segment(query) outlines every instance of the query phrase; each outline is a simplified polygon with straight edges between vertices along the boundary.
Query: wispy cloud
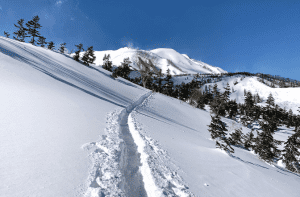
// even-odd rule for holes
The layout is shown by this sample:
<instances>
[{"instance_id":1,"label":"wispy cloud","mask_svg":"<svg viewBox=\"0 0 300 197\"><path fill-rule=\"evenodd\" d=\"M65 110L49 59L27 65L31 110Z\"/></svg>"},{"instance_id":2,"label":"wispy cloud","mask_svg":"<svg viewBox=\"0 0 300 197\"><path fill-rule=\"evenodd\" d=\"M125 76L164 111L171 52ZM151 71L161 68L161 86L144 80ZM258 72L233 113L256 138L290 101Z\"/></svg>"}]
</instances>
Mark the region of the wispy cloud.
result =
<instances>
[{"instance_id":1,"label":"wispy cloud","mask_svg":"<svg viewBox=\"0 0 300 197\"><path fill-rule=\"evenodd\" d=\"M58 0L60 1L56 1L55 5L58 6L60 6L62 3L62 1Z\"/></svg>"},{"instance_id":2,"label":"wispy cloud","mask_svg":"<svg viewBox=\"0 0 300 197\"><path fill-rule=\"evenodd\" d=\"M2 6L0 6L0 10L2 10Z\"/></svg>"}]
</instances>

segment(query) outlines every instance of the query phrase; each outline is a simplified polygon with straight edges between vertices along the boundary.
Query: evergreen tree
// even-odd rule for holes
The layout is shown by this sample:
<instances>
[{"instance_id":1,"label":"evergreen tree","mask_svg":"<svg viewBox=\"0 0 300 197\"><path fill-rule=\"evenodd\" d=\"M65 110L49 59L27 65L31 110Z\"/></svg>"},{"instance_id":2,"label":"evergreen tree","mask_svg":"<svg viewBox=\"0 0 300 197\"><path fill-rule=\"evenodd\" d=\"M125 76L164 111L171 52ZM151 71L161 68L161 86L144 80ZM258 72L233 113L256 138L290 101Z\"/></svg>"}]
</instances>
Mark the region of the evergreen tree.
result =
<instances>
[{"instance_id":1,"label":"evergreen tree","mask_svg":"<svg viewBox=\"0 0 300 197\"><path fill-rule=\"evenodd\" d=\"M73 57L74 60L79 62L80 54L81 51L84 51L83 46L84 45L80 43L79 45L74 45L77 47L77 51L75 51L75 55Z\"/></svg>"},{"instance_id":2,"label":"evergreen tree","mask_svg":"<svg viewBox=\"0 0 300 197\"><path fill-rule=\"evenodd\" d=\"M257 138L255 140L256 144L255 145L254 151L258 154L260 158L268 162L272 162L275 157L279 156L280 152L281 152L277 147L277 145L279 145L282 143L279 141L274 139L273 136L274 130L272 129L272 125L269 124L264 122L260 122L260 125L262 129L262 132L257 132L258 134Z\"/></svg>"},{"instance_id":3,"label":"evergreen tree","mask_svg":"<svg viewBox=\"0 0 300 197\"><path fill-rule=\"evenodd\" d=\"M60 53L64 54L65 52L65 50L66 46L65 48L66 43L61 43L60 46L60 48L58 49Z\"/></svg>"},{"instance_id":4,"label":"evergreen tree","mask_svg":"<svg viewBox=\"0 0 300 197\"><path fill-rule=\"evenodd\" d=\"M269 106L275 106L274 98L273 97L271 92L268 97L266 102L268 105Z\"/></svg>"},{"instance_id":5,"label":"evergreen tree","mask_svg":"<svg viewBox=\"0 0 300 197\"><path fill-rule=\"evenodd\" d=\"M96 58L94 54L93 46L92 46L88 47L88 48L84 54L82 58L83 63L88 66L91 64L94 64L94 62Z\"/></svg>"},{"instance_id":6,"label":"evergreen tree","mask_svg":"<svg viewBox=\"0 0 300 197\"><path fill-rule=\"evenodd\" d=\"M10 35L9 33L4 31L4 34L8 39Z\"/></svg>"},{"instance_id":7,"label":"evergreen tree","mask_svg":"<svg viewBox=\"0 0 300 197\"><path fill-rule=\"evenodd\" d=\"M106 53L103 58L103 63L102 67L107 70L110 71L112 71L112 61L108 60L110 59L110 54L106 55Z\"/></svg>"},{"instance_id":8,"label":"evergreen tree","mask_svg":"<svg viewBox=\"0 0 300 197\"><path fill-rule=\"evenodd\" d=\"M238 111L237 110L237 105L236 100L230 100L227 105L228 107L229 117L232 118L236 116Z\"/></svg>"},{"instance_id":9,"label":"evergreen tree","mask_svg":"<svg viewBox=\"0 0 300 197\"><path fill-rule=\"evenodd\" d=\"M230 91L230 87L228 82L227 81L227 86L223 89L225 90L223 94L223 98L225 103L227 103L229 100L229 96L231 92Z\"/></svg>"},{"instance_id":10,"label":"evergreen tree","mask_svg":"<svg viewBox=\"0 0 300 197\"><path fill-rule=\"evenodd\" d=\"M128 77L131 71L129 64L132 63L129 59L129 57L126 58L124 58L122 63L121 61L122 74L121 77L126 78L124 79L128 79Z\"/></svg>"},{"instance_id":11,"label":"evergreen tree","mask_svg":"<svg viewBox=\"0 0 300 197\"><path fill-rule=\"evenodd\" d=\"M18 31L17 31L13 33L17 36L15 37L16 36L12 37L16 40L17 40L21 42L25 42L25 38L30 36L27 36L27 29L23 26L24 20L25 19L21 19L19 20L18 21L18 25L14 24L14 26L18 28Z\"/></svg>"},{"instance_id":12,"label":"evergreen tree","mask_svg":"<svg viewBox=\"0 0 300 197\"><path fill-rule=\"evenodd\" d=\"M244 142L244 147L249 150L251 147L253 150L253 142L255 142L253 131L252 129L251 132L246 134L246 135L243 136Z\"/></svg>"},{"instance_id":13,"label":"evergreen tree","mask_svg":"<svg viewBox=\"0 0 300 197\"><path fill-rule=\"evenodd\" d=\"M123 61L122 63L121 61L121 66L120 66L113 70L112 76L115 78L119 77L118 76L122 77L126 79L128 79L128 75L130 74L131 70L129 64L132 63L129 59L129 56L128 58L124 58Z\"/></svg>"},{"instance_id":14,"label":"evergreen tree","mask_svg":"<svg viewBox=\"0 0 300 197\"><path fill-rule=\"evenodd\" d=\"M240 129L236 129L235 132L234 132L230 134L231 138L231 144L234 145L241 145L243 144L242 139L243 137L242 128L238 128Z\"/></svg>"},{"instance_id":15,"label":"evergreen tree","mask_svg":"<svg viewBox=\"0 0 300 197\"><path fill-rule=\"evenodd\" d=\"M225 131L228 131L225 126L225 123L221 121L220 116L219 117L217 113L215 116L211 116L211 122L209 126L208 124L209 130L209 131L211 134L212 139L217 139L216 143L216 147L222 149L226 151L230 151L232 154L234 151L234 149L230 146L230 142L227 138L226 140L226 135Z\"/></svg>"},{"instance_id":16,"label":"evergreen tree","mask_svg":"<svg viewBox=\"0 0 300 197\"><path fill-rule=\"evenodd\" d=\"M39 45L42 47L46 46L44 45L47 44L46 40L45 42L46 38L42 36L40 36L37 43Z\"/></svg>"},{"instance_id":17,"label":"evergreen tree","mask_svg":"<svg viewBox=\"0 0 300 197\"><path fill-rule=\"evenodd\" d=\"M31 20L26 23L28 34L30 34L32 38L30 42L28 43L32 43L30 44L35 45L36 41L36 39L34 38L40 37L40 34L38 30L39 29L42 27L39 23L40 18L39 18L38 14L37 16L34 16L32 20Z\"/></svg>"},{"instance_id":18,"label":"evergreen tree","mask_svg":"<svg viewBox=\"0 0 300 197\"><path fill-rule=\"evenodd\" d=\"M48 49L53 50L55 48L54 43L55 42L51 41L49 42L48 43Z\"/></svg>"},{"instance_id":19,"label":"evergreen tree","mask_svg":"<svg viewBox=\"0 0 300 197\"><path fill-rule=\"evenodd\" d=\"M256 95L254 97L254 103L260 103L262 101L259 95L258 94L257 92Z\"/></svg>"},{"instance_id":20,"label":"evergreen tree","mask_svg":"<svg viewBox=\"0 0 300 197\"><path fill-rule=\"evenodd\" d=\"M299 150L300 148L300 131L295 130L295 133L291 136L288 139L284 144L285 144L284 151L283 149L282 159L283 163L285 163L287 169L293 172L295 172L300 173L300 162L298 158L297 160L297 156L299 158L300 154Z\"/></svg>"}]
</instances>

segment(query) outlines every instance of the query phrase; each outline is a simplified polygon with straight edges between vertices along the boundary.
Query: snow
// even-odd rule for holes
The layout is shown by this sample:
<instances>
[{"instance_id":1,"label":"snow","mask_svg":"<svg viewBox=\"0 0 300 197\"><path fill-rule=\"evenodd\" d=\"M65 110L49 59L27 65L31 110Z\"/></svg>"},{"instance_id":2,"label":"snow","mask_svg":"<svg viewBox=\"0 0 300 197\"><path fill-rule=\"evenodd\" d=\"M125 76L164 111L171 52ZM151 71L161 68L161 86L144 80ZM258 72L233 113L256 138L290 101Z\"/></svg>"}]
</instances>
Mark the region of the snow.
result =
<instances>
[{"instance_id":1,"label":"snow","mask_svg":"<svg viewBox=\"0 0 300 197\"><path fill-rule=\"evenodd\" d=\"M294 114L298 114L297 110L300 105L300 101L298 98L300 94L300 87L290 88L272 88L258 81L258 79L256 76L250 77L233 76L231 77L225 77L220 81L216 83L220 92L224 92L224 89L227 85L228 82L232 90L234 88L234 92L229 96L232 100L236 99L237 103L244 103L244 89L251 92L253 96L257 94L260 96L263 102L259 104L265 104L266 100L271 92L277 105L278 104L281 108L285 108L287 111L291 108ZM214 83L208 83L207 86L210 85L213 87ZM238 82L238 84L234 85L234 82Z\"/></svg>"},{"instance_id":2,"label":"snow","mask_svg":"<svg viewBox=\"0 0 300 197\"><path fill-rule=\"evenodd\" d=\"M298 186L300 182L300 176L278 167L274 166L273 167L258 159L257 155L254 155L250 152L240 148L234 147L235 153L230 155L215 148L215 142L209 139L211 135L207 131L210 121L210 117L208 112L194 108L187 104L160 94L155 94L148 102L147 106L142 106L137 109L136 121L143 124L142 135L146 135L156 140L159 146L168 153L174 165L165 164L173 171L177 172L189 188L190 192L197 196L277 196L298 196L300 190ZM227 125L234 124L232 120L226 119ZM243 130L250 130L243 127Z\"/></svg>"},{"instance_id":3,"label":"snow","mask_svg":"<svg viewBox=\"0 0 300 197\"><path fill-rule=\"evenodd\" d=\"M227 73L223 69L209 65L209 64L189 58L186 54L181 54L173 49L166 48L162 48L154 49L149 51L125 47L117 50L95 51L96 61L96 65L103 65L103 58L106 53L106 55L110 54L111 60L114 65L119 66L125 57L126 59L128 56L133 63L137 58L136 54L139 52L144 53L144 56L148 56L152 61L157 68L162 70L162 72L166 74L169 67L171 75L185 74L190 73L188 74L205 73L217 73L215 74L223 73ZM130 64L133 68L138 69L137 65L134 63ZM172 60L173 64L169 64L167 60Z\"/></svg>"},{"instance_id":4,"label":"snow","mask_svg":"<svg viewBox=\"0 0 300 197\"><path fill-rule=\"evenodd\" d=\"M134 191L144 196L228 196L250 197L255 196L278 197L285 196L298 197L300 192L300 176L285 169L280 159L275 165L269 165L262 161L252 152L236 147L234 154L230 155L215 148L215 142L209 138L208 126L211 118L207 111L194 108L188 104L158 93L154 93L121 78L113 79L109 72L99 67L87 67L74 61L70 57L42 48L0 37L0 87L1 95L0 100L2 108L0 130L0 190L1 196L11 197L16 196L134 196ZM231 96L237 100L242 97L244 88L250 91L261 91L264 101L271 90L276 101L287 102L289 106L296 105L298 88L272 89L260 83L253 77L242 79L232 77L218 83L219 87L226 86L227 81L231 84L237 79L239 83L234 87L235 91ZM282 127L275 135L276 139L285 140L293 133L292 129ZM250 130L229 119L222 118L231 133L236 127L242 127L244 133ZM173 62L186 61L173 51L169 50ZM154 50L157 56L167 56L161 50ZM186 55L181 56L189 62L194 60L188 60ZM131 49L121 48L129 53Z\"/></svg>"}]
</instances>

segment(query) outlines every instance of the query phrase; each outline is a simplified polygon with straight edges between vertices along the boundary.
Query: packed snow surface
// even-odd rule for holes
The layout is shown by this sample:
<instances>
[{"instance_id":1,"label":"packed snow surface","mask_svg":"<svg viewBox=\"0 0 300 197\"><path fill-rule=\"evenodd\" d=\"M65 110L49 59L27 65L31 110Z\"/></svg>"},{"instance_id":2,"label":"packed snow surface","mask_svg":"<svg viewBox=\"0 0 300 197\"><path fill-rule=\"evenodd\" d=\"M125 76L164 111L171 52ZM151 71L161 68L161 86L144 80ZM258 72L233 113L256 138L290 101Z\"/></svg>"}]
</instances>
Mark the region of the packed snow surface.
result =
<instances>
[{"instance_id":1,"label":"packed snow surface","mask_svg":"<svg viewBox=\"0 0 300 197\"><path fill-rule=\"evenodd\" d=\"M101 68L87 67L74 61L70 57L42 48L0 37L0 89L1 93L0 134L0 196L10 197L21 196L91 196L96 197L113 196L198 196L251 197L255 196L278 197L286 196L298 197L300 192L300 176L285 170L280 162L276 165L268 165L251 152L235 147L235 153L230 155L215 148L215 143L210 137L207 126L210 122L210 114L206 111L197 109L177 100L145 89L121 78L114 79L110 77L111 73ZM275 134L278 139L285 139L294 132L290 129L284 128ZM228 119L224 118L230 132L241 125ZM243 127L243 133L249 130Z\"/></svg>"}]
</instances>

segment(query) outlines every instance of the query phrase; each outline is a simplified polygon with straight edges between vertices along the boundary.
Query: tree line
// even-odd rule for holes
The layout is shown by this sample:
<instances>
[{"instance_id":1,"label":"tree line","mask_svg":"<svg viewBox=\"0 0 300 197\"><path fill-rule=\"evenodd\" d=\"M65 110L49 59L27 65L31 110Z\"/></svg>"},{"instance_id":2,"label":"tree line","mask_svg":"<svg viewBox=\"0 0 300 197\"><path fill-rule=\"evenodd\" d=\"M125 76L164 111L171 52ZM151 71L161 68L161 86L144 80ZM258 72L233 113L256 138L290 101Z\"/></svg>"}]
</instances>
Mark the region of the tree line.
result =
<instances>
[{"instance_id":1,"label":"tree line","mask_svg":"<svg viewBox=\"0 0 300 197\"><path fill-rule=\"evenodd\" d=\"M55 50L55 43L52 41L47 42L45 37L41 35L40 30L42 27L40 23L40 19L38 15L36 15L30 20L26 23L24 21L26 20L22 19L18 20L16 25L15 23L14 26L18 29L12 34L14 34L13 39L14 39L21 42L26 42L26 38L30 39L28 43L30 43L35 46L39 46L45 48L45 47L50 50ZM96 58L94 54L93 46L88 47L84 54L83 55L81 59L80 56L80 51L84 51L82 43L78 45L74 45L77 47L77 51L75 51L75 56L74 54L73 59L84 64L85 65L89 66L90 64L94 64L94 62ZM65 43L61 43L59 49L58 47L58 52L65 54L66 50L66 43L64 42ZM4 35L8 38L10 38L10 36L9 32L4 31Z\"/></svg>"}]
</instances>

